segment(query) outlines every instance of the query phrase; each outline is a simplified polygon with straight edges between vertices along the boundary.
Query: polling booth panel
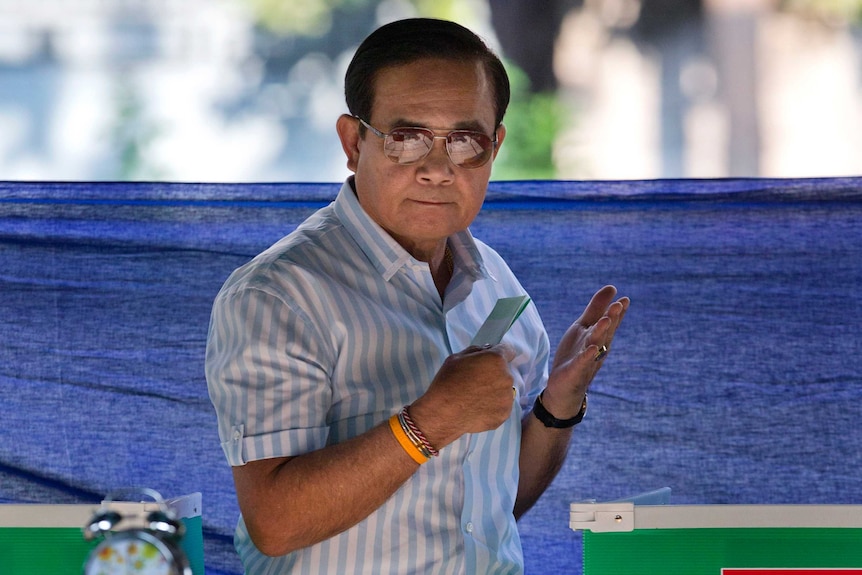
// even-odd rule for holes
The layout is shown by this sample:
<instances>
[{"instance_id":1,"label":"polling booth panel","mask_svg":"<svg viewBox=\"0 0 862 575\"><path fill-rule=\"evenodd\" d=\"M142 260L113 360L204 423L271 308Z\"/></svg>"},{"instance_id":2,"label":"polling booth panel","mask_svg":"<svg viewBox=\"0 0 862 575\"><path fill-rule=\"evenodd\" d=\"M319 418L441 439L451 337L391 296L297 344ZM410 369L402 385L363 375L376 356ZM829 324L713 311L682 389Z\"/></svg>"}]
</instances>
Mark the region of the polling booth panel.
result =
<instances>
[{"instance_id":1,"label":"polling booth panel","mask_svg":"<svg viewBox=\"0 0 862 575\"><path fill-rule=\"evenodd\" d=\"M191 575L205 575L200 492L164 501L164 507L152 501L124 500L104 501L100 504L0 504L0 573L19 575L85 575L134 573L140 575L174 575L161 553L177 553L178 563L186 567ZM166 509L182 526L180 533L163 541L148 523ZM96 528L93 522L115 512L114 521ZM94 534L93 538L85 536L87 530ZM92 528L106 531L96 533ZM104 545L115 541L118 545Z\"/></svg>"},{"instance_id":2,"label":"polling booth panel","mask_svg":"<svg viewBox=\"0 0 862 575\"><path fill-rule=\"evenodd\" d=\"M570 528L583 531L583 574L589 575L862 575L862 505L639 505L629 502L598 504L572 503L570 511Z\"/></svg>"}]
</instances>

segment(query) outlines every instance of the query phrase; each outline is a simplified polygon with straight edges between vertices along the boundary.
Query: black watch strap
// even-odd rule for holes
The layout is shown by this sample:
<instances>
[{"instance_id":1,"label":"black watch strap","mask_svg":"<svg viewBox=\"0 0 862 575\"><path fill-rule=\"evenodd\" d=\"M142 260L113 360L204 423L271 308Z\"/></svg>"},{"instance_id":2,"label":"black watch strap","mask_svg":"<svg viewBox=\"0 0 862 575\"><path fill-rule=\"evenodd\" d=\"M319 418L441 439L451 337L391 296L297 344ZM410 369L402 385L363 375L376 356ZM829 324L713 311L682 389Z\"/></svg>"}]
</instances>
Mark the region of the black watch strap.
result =
<instances>
[{"instance_id":1,"label":"black watch strap","mask_svg":"<svg viewBox=\"0 0 862 575\"><path fill-rule=\"evenodd\" d=\"M532 412L546 427L562 429L573 427L582 421L587 409L587 397L585 393L584 398L580 411L575 416L569 419L559 419L553 416L544 406L542 400L543 391L539 396L534 404Z\"/></svg>"}]
</instances>

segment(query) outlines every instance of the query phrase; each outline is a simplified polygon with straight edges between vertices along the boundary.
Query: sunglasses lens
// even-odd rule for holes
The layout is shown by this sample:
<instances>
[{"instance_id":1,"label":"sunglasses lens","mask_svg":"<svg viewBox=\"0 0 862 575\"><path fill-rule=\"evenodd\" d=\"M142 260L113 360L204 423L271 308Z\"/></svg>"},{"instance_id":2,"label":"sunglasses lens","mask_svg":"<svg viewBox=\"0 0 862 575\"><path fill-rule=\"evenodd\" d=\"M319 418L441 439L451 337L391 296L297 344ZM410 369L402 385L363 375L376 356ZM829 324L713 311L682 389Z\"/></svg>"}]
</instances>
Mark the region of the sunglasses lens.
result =
<instances>
[{"instance_id":1,"label":"sunglasses lens","mask_svg":"<svg viewBox=\"0 0 862 575\"><path fill-rule=\"evenodd\" d=\"M447 149L452 162L461 167L466 168L476 168L482 166L490 159L493 149L493 143L488 136L480 132L460 131L454 131L449 134L447 140Z\"/></svg>"},{"instance_id":2,"label":"sunglasses lens","mask_svg":"<svg viewBox=\"0 0 862 575\"><path fill-rule=\"evenodd\" d=\"M397 128L388 134L384 142L384 151L387 157L398 164L409 164L419 161L427 155L433 146L433 132L415 128Z\"/></svg>"},{"instance_id":3,"label":"sunglasses lens","mask_svg":"<svg viewBox=\"0 0 862 575\"><path fill-rule=\"evenodd\" d=\"M421 160L428 154L433 147L434 135L432 131L421 128L396 128L386 135L384 142L384 152L389 159L399 164L411 164ZM477 168L485 164L492 155L494 144L490 137L480 132L464 131L454 131L449 133L446 139L447 151L451 160L455 165L466 168Z\"/></svg>"}]
</instances>

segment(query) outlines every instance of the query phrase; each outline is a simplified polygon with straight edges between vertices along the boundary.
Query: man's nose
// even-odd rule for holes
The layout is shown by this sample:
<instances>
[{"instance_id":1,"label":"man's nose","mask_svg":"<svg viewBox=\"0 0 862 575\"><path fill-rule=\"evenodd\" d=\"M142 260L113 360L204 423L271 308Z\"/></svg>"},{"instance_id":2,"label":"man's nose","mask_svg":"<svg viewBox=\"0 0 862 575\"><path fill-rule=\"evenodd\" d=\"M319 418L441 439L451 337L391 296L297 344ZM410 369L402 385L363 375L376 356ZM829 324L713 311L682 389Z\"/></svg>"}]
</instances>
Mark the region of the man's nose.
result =
<instances>
[{"instance_id":1,"label":"man's nose","mask_svg":"<svg viewBox=\"0 0 862 575\"><path fill-rule=\"evenodd\" d=\"M449 158L445 136L435 136L432 148L427 156L425 157L419 170L419 176L425 181L437 183L443 183L450 182L454 177L454 166Z\"/></svg>"}]
</instances>

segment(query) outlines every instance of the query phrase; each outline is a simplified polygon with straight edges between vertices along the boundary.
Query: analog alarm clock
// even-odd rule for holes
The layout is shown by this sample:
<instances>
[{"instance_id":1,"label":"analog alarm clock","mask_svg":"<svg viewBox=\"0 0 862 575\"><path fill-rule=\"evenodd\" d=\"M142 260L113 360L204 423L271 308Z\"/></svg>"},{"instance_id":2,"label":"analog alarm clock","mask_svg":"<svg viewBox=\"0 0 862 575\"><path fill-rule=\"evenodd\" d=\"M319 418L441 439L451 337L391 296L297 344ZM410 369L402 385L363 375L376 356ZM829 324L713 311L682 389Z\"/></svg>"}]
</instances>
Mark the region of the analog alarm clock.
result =
<instances>
[{"instance_id":1,"label":"analog alarm clock","mask_svg":"<svg viewBox=\"0 0 862 575\"><path fill-rule=\"evenodd\" d=\"M83 571L84 575L193 575L188 560L178 543L184 534L184 525L176 517L159 494L155 490L136 488L134 492L146 494L156 502L157 509L134 514L120 513L116 507L121 504L115 499L116 493L109 495L83 530L85 540L101 540L88 556Z\"/></svg>"}]
</instances>

